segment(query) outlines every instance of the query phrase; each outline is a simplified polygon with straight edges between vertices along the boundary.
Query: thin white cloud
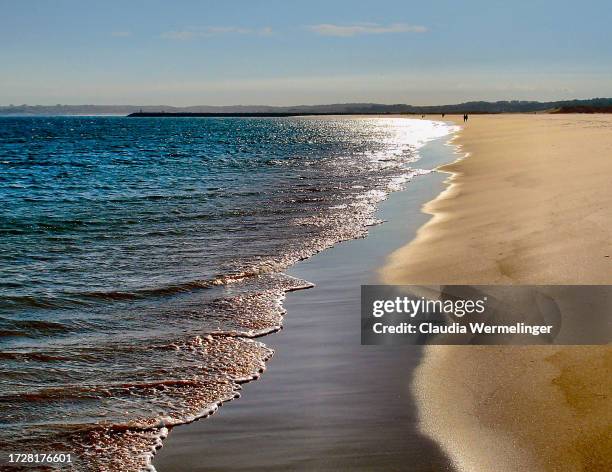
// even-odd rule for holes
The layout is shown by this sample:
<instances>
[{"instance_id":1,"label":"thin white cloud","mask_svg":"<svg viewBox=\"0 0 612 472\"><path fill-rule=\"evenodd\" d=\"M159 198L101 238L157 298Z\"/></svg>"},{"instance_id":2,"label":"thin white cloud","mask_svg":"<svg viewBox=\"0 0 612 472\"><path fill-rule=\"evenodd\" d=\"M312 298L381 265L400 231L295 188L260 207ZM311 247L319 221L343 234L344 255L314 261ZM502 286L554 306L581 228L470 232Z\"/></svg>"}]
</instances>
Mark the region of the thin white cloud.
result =
<instances>
[{"instance_id":1,"label":"thin white cloud","mask_svg":"<svg viewBox=\"0 0 612 472\"><path fill-rule=\"evenodd\" d=\"M200 28L193 28L175 31L168 31L161 34L161 37L165 39L176 40L190 40L202 37L210 37L220 35L261 35L263 36L272 34L273 30L269 27L259 28L259 29L235 27L236 26L210 26L212 27Z\"/></svg>"},{"instance_id":2,"label":"thin white cloud","mask_svg":"<svg viewBox=\"0 0 612 472\"><path fill-rule=\"evenodd\" d=\"M426 27L418 25L413 25L402 23L395 23L387 25L383 25L374 23L360 23L348 25L326 24L318 24L307 27L316 34L324 36L347 37L370 34L387 34L410 33L423 33L427 31Z\"/></svg>"},{"instance_id":3,"label":"thin white cloud","mask_svg":"<svg viewBox=\"0 0 612 472\"><path fill-rule=\"evenodd\" d=\"M211 35L224 34L248 34L253 32L253 30L245 28L236 27L230 26L219 26L215 27L209 27L204 30L203 34Z\"/></svg>"},{"instance_id":4,"label":"thin white cloud","mask_svg":"<svg viewBox=\"0 0 612 472\"><path fill-rule=\"evenodd\" d=\"M114 31L109 34L113 37L126 37L131 36L131 32L127 31Z\"/></svg>"},{"instance_id":5,"label":"thin white cloud","mask_svg":"<svg viewBox=\"0 0 612 472\"><path fill-rule=\"evenodd\" d=\"M184 30L180 31L170 31L162 33L161 37L165 39L178 40L188 40L192 39L196 37L196 33L192 31L188 30Z\"/></svg>"}]
</instances>

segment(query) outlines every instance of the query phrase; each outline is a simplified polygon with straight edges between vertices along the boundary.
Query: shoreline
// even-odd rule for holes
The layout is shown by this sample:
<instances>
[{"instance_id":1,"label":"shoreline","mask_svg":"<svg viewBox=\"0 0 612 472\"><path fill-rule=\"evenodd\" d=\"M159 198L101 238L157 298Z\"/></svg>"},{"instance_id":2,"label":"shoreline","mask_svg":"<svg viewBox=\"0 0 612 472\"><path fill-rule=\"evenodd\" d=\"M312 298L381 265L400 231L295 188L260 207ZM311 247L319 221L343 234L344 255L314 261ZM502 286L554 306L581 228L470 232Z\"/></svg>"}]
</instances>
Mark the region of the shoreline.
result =
<instances>
[{"instance_id":1,"label":"shoreline","mask_svg":"<svg viewBox=\"0 0 612 472\"><path fill-rule=\"evenodd\" d=\"M392 250L402 246L428 218L419 211L422 205L443 190L443 175L434 172L413 178L402 191L392 193L378 206L377 215L386 222L371 228L366 238L343 242L292 267L287 274L317 284L313 289L288 293L283 305L287 311L281 332L266 337L266 344L277 352L267 365L262 381L243 385L245 396L212 418L181 427L172 432L152 462L159 472L170 472L188 467L192 470L336 470L343 467L353 470L370 470L378 464L398 468L408 459L415 464L414 470L428 471L433 463L441 470L452 470L448 460L435 444L420 434L416 426L416 411L406 383L420 361L420 348L370 349L359 344L359 285L376 279L376 270ZM417 168L433 168L453 160L452 147L446 146L451 134L427 144L419 150L421 158L412 165Z\"/></svg>"},{"instance_id":2,"label":"shoreline","mask_svg":"<svg viewBox=\"0 0 612 472\"><path fill-rule=\"evenodd\" d=\"M612 284L612 223L607 216L612 200L608 177L612 169L612 118L603 116L519 116L473 117L456 139L465 156L440 170L450 173L447 189L423 208L432 218L419 230L416 239L392 254L380 272L385 284ZM428 346L412 386L419 407L421 431L442 446L459 470L542 471L606 471L612 469L612 421L609 393L612 389L612 349L608 346ZM591 320L607 329L605 320Z\"/></svg>"}]
</instances>

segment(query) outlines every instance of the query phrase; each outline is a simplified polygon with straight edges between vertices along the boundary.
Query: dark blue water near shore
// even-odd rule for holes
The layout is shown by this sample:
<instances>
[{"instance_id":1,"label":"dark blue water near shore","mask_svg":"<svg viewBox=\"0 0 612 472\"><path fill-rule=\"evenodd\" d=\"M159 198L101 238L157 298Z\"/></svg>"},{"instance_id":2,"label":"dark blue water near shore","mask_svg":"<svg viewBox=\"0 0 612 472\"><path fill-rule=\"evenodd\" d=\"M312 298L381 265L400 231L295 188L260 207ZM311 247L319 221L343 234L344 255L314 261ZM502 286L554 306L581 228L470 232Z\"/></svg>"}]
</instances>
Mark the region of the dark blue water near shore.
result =
<instances>
[{"instance_id":1,"label":"dark blue water near shore","mask_svg":"<svg viewBox=\"0 0 612 472\"><path fill-rule=\"evenodd\" d=\"M235 397L239 382L258 375L272 351L252 338L279 328L283 312L281 301L285 291L309 286L307 282L283 275L284 268L341 240L363 236L377 202L419 171L409 167L421 143L449 132L445 125L424 121L384 118L180 119L133 119L114 117L25 117L0 119L0 379L0 442L19 452L25 445L40 452L77 451L79 470L139 469L148 463L150 450L170 427L210 413L219 402Z\"/></svg>"}]
</instances>

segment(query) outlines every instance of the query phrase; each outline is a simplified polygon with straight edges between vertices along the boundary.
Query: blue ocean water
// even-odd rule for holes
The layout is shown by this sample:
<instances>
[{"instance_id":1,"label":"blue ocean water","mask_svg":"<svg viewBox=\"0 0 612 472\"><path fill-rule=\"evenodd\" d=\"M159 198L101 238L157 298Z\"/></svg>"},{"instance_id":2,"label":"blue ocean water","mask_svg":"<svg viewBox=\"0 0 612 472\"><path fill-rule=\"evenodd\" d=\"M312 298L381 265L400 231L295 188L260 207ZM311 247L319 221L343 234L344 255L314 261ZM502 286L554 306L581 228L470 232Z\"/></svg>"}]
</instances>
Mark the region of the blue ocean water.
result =
<instances>
[{"instance_id":1,"label":"blue ocean water","mask_svg":"<svg viewBox=\"0 0 612 472\"><path fill-rule=\"evenodd\" d=\"M152 450L172 426L212 413L220 402L236 397L240 382L258 376L272 352L255 338L279 328L283 312L281 301L286 291L310 285L282 274L285 267L343 240L365 236L368 225L374 224L375 204L422 170L411 167L422 143L449 133L449 127L437 122L391 118L180 118L72 117L0 117L0 398L0 441L9 448L78 451L78 470L135 470L148 464Z\"/></svg>"}]
</instances>

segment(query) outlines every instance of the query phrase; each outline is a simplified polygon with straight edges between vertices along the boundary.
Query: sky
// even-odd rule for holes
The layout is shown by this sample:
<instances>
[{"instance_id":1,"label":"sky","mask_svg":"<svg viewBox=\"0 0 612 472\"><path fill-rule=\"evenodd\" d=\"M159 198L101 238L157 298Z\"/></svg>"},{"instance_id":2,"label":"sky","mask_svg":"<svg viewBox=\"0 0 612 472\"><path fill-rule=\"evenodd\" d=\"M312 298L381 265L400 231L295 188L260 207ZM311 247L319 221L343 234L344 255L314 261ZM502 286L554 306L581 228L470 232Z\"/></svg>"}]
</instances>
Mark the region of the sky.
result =
<instances>
[{"instance_id":1,"label":"sky","mask_svg":"<svg viewBox=\"0 0 612 472\"><path fill-rule=\"evenodd\" d=\"M426 104L447 104L473 100L550 100L612 96L612 5L608 0L594 1L399 0L215 1L104 0L100 1L43 0L0 0L0 105L34 104L233 105L290 105L359 102Z\"/></svg>"}]
</instances>

